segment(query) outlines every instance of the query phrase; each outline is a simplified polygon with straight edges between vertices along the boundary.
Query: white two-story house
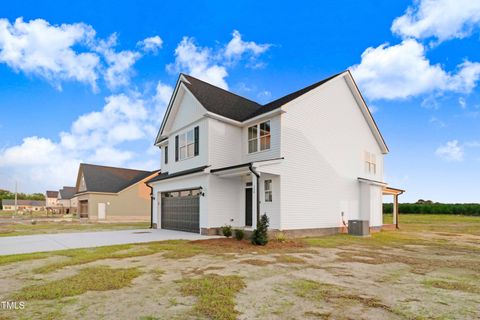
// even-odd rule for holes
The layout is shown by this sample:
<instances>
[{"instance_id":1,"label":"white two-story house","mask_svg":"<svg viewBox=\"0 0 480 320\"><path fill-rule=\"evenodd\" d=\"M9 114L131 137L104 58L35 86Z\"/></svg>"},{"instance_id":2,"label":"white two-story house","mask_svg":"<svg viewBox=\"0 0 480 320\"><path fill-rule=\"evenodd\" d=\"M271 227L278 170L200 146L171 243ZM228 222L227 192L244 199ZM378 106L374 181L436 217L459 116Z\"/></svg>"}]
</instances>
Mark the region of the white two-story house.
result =
<instances>
[{"instance_id":1,"label":"white two-story house","mask_svg":"<svg viewBox=\"0 0 480 320\"><path fill-rule=\"evenodd\" d=\"M260 104L184 74L180 75L154 144L162 150L161 174L146 182L152 189L152 222L154 227L214 235L223 224L239 228L254 229L260 215L267 214L270 220L270 228L303 235L336 232L349 220L368 220L371 228L382 227L382 192L387 186L383 179L383 159L388 150L383 138L349 71L345 71L264 105Z\"/></svg>"}]
</instances>

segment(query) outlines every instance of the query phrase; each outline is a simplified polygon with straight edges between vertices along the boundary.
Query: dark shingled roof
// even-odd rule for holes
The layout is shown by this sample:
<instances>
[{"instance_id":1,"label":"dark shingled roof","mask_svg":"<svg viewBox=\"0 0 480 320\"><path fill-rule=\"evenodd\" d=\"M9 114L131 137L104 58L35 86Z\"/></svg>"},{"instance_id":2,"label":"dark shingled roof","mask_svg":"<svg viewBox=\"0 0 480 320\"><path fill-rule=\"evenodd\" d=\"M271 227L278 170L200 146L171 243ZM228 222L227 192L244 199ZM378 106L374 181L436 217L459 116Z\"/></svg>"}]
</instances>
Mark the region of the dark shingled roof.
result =
<instances>
[{"instance_id":1,"label":"dark shingled roof","mask_svg":"<svg viewBox=\"0 0 480 320\"><path fill-rule=\"evenodd\" d=\"M47 202L40 200L17 200L17 206L45 206L45 203ZM2 205L7 205L11 206L15 205L15 200L13 199L3 199L2 201Z\"/></svg>"},{"instance_id":2,"label":"dark shingled roof","mask_svg":"<svg viewBox=\"0 0 480 320\"><path fill-rule=\"evenodd\" d=\"M261 105L255 102L215 86L191 76L183 74L183 76L191 83L184 82L187 87L203 106L209 111L216 114L221 115L234 120L241 121L249 117L250 114L261 108Z\"/></svg>"},{"instance_id":3,"label":"dark shingled roof","mask_svg":"<svg viewBox=\"0 0 480 320\"><path fill-rule=\"evenodd\" d=\"M190 83L184 82L187 87L203 106L210 112L238 121L244 121L257 116L274 110L325 83L342 73L341 72L290 94L263 105L220 88L186 74L182 74Z\"/></svg>"},{"instance_id":4,"label":"dark shingled roof","mask_svg":"<svg viewBox=\"0 0 480 320\"><path fill-rule=\"evenodd\" d=\"M65 186L60 190L59 191L60 195L60 199L67 199L65 200L71 199L73 198L76 192L76 187L69 187Z\"/></svg>"},{"instance_id":5,"label":"dark shingled roof","mask_svg":"<svg viewBox=\"0 0 480 320\"><path fill-rule=\"evenodd\" d=\"M101 192L116 193L140 181L153 174L158 171L147 171L130 169L86 164L81 163L80 166L80 171L83 172L84 177L87 190L81 192Z\"/></svg>"},{"instance_id":6,"label":"dark shingled roof","mask_svg":"<svg viewBox=\"0 0 480 320\"><path fill-rule=\"evenodd\" d=\"M58 191L46 191L46 194L47 198L57 198L58 196Z\"/></svg>"}]
</instances>

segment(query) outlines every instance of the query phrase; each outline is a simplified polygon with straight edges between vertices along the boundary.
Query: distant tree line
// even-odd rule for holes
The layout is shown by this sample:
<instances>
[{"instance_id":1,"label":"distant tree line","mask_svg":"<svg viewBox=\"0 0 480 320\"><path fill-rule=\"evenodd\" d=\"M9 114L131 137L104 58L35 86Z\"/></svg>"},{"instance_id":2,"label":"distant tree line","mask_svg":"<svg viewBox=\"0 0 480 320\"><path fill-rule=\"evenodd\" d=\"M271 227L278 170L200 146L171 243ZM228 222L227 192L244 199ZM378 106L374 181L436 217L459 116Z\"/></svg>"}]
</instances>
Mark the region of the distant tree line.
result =
<instances>
[{"instance_id":1,"label":"distant tree line","mask_svg":"<svg viewBox=\"0 0 480 320\"><path fill-rule=\"evenodd\" d=\"M399 203L399 213L410 214L446 214L461 215L480 216L480 203L444 203L434 202L430 200L425 200L421 199L414 203ZM393 213L393 203L383 203L383 213Z\"/></svg>"},{"instance_id":2,"label":"distant tree line","mask_svg":"<svg viewBox=\"0 0 480 320\"><path fill-rule=\"evenodd\" d=\"M17 199L20 200L45 200L45 195L41 193L35 193L29 194L21 193L17 193ZM2 204L2 200L5 199L15 199L15 193L11 192L7 190L0 189L0 209L3 208Z\"/></svg>"}]
</instances>

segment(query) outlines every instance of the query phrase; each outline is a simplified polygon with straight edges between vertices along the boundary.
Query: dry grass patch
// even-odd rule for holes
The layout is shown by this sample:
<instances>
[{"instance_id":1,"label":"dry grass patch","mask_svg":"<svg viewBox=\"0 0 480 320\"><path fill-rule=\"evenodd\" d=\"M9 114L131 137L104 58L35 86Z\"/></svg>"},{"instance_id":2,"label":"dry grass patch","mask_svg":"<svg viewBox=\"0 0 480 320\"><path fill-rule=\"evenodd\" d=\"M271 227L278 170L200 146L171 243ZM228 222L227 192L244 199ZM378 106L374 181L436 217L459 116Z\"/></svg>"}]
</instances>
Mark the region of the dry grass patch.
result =
<instances>
[{"instance_id":1,"label":"dry grass patch","mask_svg":"<svg viewBox=\"0 0 480 320\"><path fill-rule=\"evenodd\" d=\"M359 250L353 251L344 251L337 253L338 259L335 261L345 263L359 263L376 265L394 263L402 263L411 267L411 272L423 275L440 268L452 268L467 269L476 272L480 272L480 265L478 261L456 257L441 256L437 257L425 257L425 255L420 252L401 254L402 253L389 254L382 252L378 252L359 248Z\"/></svg>"},{"instance_id":2,"label":"dry grass patch","mask_svg":"<svg viewBox=\"0 0 480 320\"><path fill-rule=\"evenodd\" d=\"M48 253L41 252L39 253L17 254L0 256L0 266L13 263L40 259L46 258L52 256L52 254Z\"/></svg>"},{"instance_id":3,"label":"dry grass patch","mask_svg":"<svg viewBox=\"0 0 480 320\"><path fill-rule=\"evenodd\" d=\"M266 266L272 264L272 262L270 261L259 259L244 259L246 260L241 260L240 263L253 265L256 266Z\"/></svg>"},{"instance_id":4,"label":"dry grass patch","mask_svg":"<svg viewBox=\"0 0 480 320\"><path fill-rule=\"evenodd\" d=\"M442 289L460 291L468 293L480 294L480 289L477 285L473 284L462 281L449 280L451 281L440 280L436 279L438 280L426 280L424 281L424 285Z\"/></svg>"},{"instance_id":5,"label":"dry grass patch","mask_svg":"<svg viewBox=\"0 0 480 320\"><path fill-rule=\"evenodd\" d=\"M303 264L307 263L306 260L290 255L279 255L275 257L277 263L294 264Z\"/></svg>"},{"instance_id":6,"label":"dry grass patch","mask_svg":"<svg viewBox=\"0 0 480 320\"><path fill-rule=\"evenodd\" d=\"M235 295L246 286L244 282L239 276L222 276L213 274L209 274L201 278L191 279L185 279L181 281L182 284L181 291L184 295L197 297L197 301L194 307L194 313L198 316L204 316L210 319L221 320L232 320L236 319L239 313L235 308Z\"/></svg>"},{"instance_id":7,"label":"dry grass patch","mask_svg":"<svg viewBox=\"0 0 480 320\"><path fill-rule=\"evenodd\" d=\"M319 302L324 301L334 303L340 305L345 305L345 301L354 301L359 303L366 307L383 309L389 312L393 312L391 308L384 304L378 298L367 297L351 293L352 289L345 288L340 286L303 279L299 279L292 282L291 284L294 289L294 293L298 296L315 302Z\"/></svg>"},{"instance_id":8,"label":"dry grass patch","mask_svg":"<svg viewBox=\"0 0 480 320\"><path fill-rule=\"evenodd\" d=\"M59 299L65 297L79 295L89 291L104 291L118 289L122 288L131 284L132 280L139 276L141 273L137 268L119 269L114 269L104 266L98 266L81 269L76 275L62 279L49 282L44 284L29 286L24 288L19 292L13 295L13 299L18 300L44 300Z\"/></svg>"},{"instance_id":9,"label":"dry grass patch","mask_svg":"<svg viewBox=\"0 0 480 320\"><path fill-rule=\"evenodd\" d=\"M246 240L239 241L231 238L219 238L215 239L191 241L192 243L204 249L206 253L210 253L212 254L220 252L227 253L246 254L255 252L264 254L268 253L285 252L298 252L309 251L304 241L300 240L289 240L281 242L277 241L270 241L264 246L259 246L253 245L250 241Z\"/></svg>"}]
</instances>

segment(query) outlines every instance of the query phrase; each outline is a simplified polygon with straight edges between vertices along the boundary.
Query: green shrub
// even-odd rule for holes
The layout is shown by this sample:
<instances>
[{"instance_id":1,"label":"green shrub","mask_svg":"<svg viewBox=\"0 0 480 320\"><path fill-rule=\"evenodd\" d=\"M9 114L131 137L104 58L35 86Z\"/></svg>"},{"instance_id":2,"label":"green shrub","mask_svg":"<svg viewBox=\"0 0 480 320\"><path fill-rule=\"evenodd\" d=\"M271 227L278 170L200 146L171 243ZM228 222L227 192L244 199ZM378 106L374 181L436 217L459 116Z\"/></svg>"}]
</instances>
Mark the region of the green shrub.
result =
<instances>
[{"instance_id":1,"label":"green shrub","mask_svg":"<svg viewBox=\"0 0 480 320\"><path fill-rule=\"evenodd\" d=\"M226 226L222 226L221 229L223 235L228 238L232 236L232 226L230 225L224 225Z\"/></svg>"},{"instance_id":2,"label":"green shrub","mask_svg":"<svg viewBox=\"0 0 480 320\"><path fill-rule=\"evenodd\" d=\"M253 231L252 238L252 243L256 245L266 245L268 242L268 233L269 219L267 215L263 214L261 217L256 229Z\"/></svg>"},{"instance_id":3,"label":"green shrub","mask_svg":"<svg viewBox=\"0 0 480 320\"><path fill-rule=\"evenodd\" d=\"M235 234L235 238L240 241L241 240L243 240L245 235L244 230L240 229L236 229L234 230Z\"/></svg>"},{"instance_id":4,"label":"green shrub","mask_svg":"<svg viewBox=\"0 0 480 320\"><path fill-rule=\"evenodd\" d=\"M436 203L423 202L419 203L399 203L399 213L418 214L446 214L459 215L480 216L480 204L474 203L463 203L465 204L458 203L454 204ZM393 203L383 203L383 213L393 213Z\"/></svg>"}]
</instances>

